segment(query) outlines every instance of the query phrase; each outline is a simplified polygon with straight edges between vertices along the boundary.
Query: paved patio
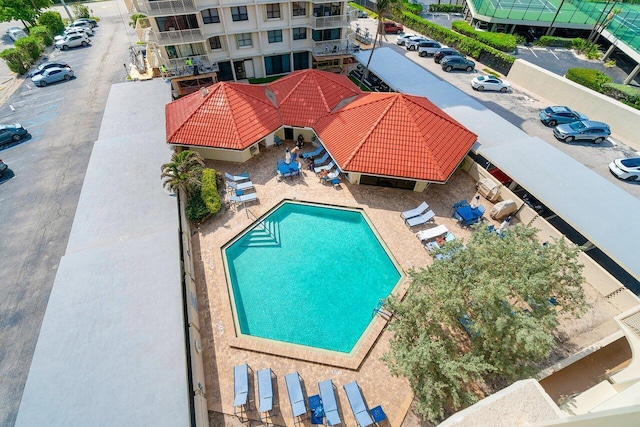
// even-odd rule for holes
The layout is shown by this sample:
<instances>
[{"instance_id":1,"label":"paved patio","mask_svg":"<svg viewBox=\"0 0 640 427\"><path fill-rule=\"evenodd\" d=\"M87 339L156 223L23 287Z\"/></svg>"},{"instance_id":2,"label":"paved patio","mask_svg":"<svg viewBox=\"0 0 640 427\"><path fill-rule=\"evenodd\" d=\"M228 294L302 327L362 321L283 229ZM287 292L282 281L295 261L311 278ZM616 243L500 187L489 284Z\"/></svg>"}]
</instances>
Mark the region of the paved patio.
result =
<instances>
[{"instance_id":1,"label":"paved patio","mask_svg":"<svg viewBox=\"0 0 640 427\"><path fill-rule=\"evenodd\" d=\"M389 418L386 425L401 426L413 399L408 381L391 375L380 358L388 350L390 335L387 329L369 339L375 344L360 366L349 369L333 366L330 355L324 360L315 352L308 357L299 354L289 357L272 355L267 343L263 351L251 351L234 347L235 333L220 248L254 221L243 209L231 206L199 228L193 239L195 265L204 351L207 399L209 411L233 415L233 365L248 363L254 372L270 366L278 379L274 383L276 416L271 418L271 423L279 425L293 425L284 379L285 374L298 371L304 382L305 396L318 394L317 381L332 379L336 387L343 425L356 426L342 385L357 379L369 408L382 404ZM416 232L434 225L420 226L410 230L398 213L415 207L425 200L436 213L435 224L445 224L458 239L468 239L471 230L460 227L451 217L452 204L461 199L472 200L476 193L474 180L462 171L457 171L446 185L431 185L424 193L369 186L352 186L344 180L338 188L320 183L312 171L303 170L299 177L279 181L274 172L277 157L284 157L284 147L293 148L293 141L287 141L284 146L266 149L245 164L208 161L207 166L222 172L236 173L249 172L259 199L258 203L250 203L247 207L257 218L284 199L318 202L363 208L403 271L428 265L434 261L415 236ZM590 285L586 285L587 299L595 306L579 321L571 321L561 334L567 339L554 357L561 358L618 330L610 317L621 311L596 292ZM257 386L253 377L251 383L251 409L247 414L250 419L257 420L256 400ZM481 198L481 202L487 208L486 223L499 224L487 217L492 204ZM307 146L303 151L312 150Z\"/></svg>"}]
</instances>

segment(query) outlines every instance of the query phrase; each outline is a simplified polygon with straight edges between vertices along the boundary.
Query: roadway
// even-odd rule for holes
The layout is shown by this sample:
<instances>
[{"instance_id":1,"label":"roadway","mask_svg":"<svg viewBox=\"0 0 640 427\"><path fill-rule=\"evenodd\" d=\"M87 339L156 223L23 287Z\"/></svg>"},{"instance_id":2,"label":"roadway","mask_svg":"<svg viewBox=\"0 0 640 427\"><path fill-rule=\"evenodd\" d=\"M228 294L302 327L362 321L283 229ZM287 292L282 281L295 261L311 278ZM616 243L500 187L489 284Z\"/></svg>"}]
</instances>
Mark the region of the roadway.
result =
<instances>
[{"instance_id":1,"label":"roadway","mask_svg":"<svg viewBox=\"0 0 640 427\"><path fill-rule=\"evenodd\" d=\"M15 91L2 97L6 99L0 107L0 123L20 122L28 129L32 137L19 143L0 149L0 155L11 169L0 178L0 278L0 392L0 426L14 425L45 310L60 259L64 255L86 169L94 142L98 136L110 85L125 81L126 73L123 64L129 62L128 47L135 39L135 32L127 26L128 16L122 3L110 2L93 3L94 14L101 18L90 47L73 49L65 52L47 50L45 54L49 60L66 61L71 65L77 77L69 82L63 82L43 88L34 87L28 79L18 78L9 74L3 61L0 71L5 87L11 86ZM1 23L1 34L16 23ZM113 178L118 179L118 165L113 165ZM5 35L3 43L11 42Z\"/></svg>"}]
</instances>

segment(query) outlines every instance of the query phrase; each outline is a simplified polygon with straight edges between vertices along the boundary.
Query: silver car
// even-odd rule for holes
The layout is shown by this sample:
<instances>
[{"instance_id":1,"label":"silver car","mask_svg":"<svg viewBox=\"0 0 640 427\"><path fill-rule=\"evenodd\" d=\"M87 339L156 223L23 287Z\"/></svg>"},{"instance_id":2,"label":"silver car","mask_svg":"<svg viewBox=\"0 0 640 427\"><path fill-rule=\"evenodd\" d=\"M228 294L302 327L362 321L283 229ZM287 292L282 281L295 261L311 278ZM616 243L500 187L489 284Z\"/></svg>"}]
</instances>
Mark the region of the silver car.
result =
<instances>
[{"instance_id":1,"label":"silver car","mask_svg":"<svg viewBox=\"0 0 640 427\"><path fill-rule=\"evenodd\" d=\"M80 46L84 47L89 46L90 42L87 35L83 33L74 33L76 34L71 34L62 39L55 42L55 47L62 50L68 50L69 48L80 47Z\"/></svg>"},{"instance_id":2,"label":"silver car","mask_svg":"<svg viewBox=\"0 0 640 427\"><path fill-rule=\"evenodd\" d=\"M602 122L584 120L581 120L570 123L558 125L552 129L556 138L565 142L571 142L575 140L587 140L597 144L602 142L610 136L611 132L609 126Z\"/></svg>"},{"instance_id":3,"label":"silver car","mask_svg":"<svg viewBox=\"0 0 640 427\"><path fill-rule=\"evenodd\" d=\"M75 77L73 71L69 68L63 68L53 67L45 70L41 73L33 76L31 79L35 85L40 87L44 87L50 84L65 80L66 81L70 80Z\"/></svg>"}]
</instances>

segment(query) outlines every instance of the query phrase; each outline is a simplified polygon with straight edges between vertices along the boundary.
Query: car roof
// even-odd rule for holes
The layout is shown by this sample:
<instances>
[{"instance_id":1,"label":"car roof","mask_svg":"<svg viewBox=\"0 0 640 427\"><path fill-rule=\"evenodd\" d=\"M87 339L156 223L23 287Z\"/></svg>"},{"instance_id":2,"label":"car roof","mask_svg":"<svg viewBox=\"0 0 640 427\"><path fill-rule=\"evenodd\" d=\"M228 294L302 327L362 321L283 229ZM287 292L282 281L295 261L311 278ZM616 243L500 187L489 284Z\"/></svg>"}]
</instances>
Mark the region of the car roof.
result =
<instances>
[{"instance_id":1,"label":"car roof","mask_svg":"<svg viewBox=\"0 0 640 427\"><path fill-rule=\"evenodd\" d=\"M582 122L586 127L591 128L596 128L600 127L609 128L609 125L603 122L586 120L583 120Z\"/></svg>"},{"instance_id":2,"label":"car roof","mask_svg":"<svg viewBox=\"0 0 640 427\"><path fill-rule=\"evenodd\" d=\"M568 112L572 111L567 107L563 106L552 106L548 108L555 113L564 112Z\"/></svg>"}]
</instances>

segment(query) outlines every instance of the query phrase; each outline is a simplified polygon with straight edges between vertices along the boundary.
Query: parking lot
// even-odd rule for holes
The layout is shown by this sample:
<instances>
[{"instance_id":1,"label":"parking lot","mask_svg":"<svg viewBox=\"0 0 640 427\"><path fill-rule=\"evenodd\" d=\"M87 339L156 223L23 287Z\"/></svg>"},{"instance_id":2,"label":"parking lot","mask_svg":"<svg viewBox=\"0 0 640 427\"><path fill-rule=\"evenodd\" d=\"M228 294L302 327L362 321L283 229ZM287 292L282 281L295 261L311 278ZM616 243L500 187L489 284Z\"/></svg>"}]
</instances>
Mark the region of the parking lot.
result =
<instances>
[{"instance_id":1,"label":"parking lot","mask_svg":"<svg viewBox=\"0 0 640 427\"><path fill-rule=\"evenodd\" d=\"M114 1L93 4L94 14L102 19L90 46L64 52L47 50L45 54L48 59L69 62L77 78L41 88L35 86L27 79L19 79L17 89L0 108L0 123L21 123L31 133L31 138L0 148L0 156L11 169L0 177L0 276L0 401L0 426L10 426L14 423L52 285L60 259L64 253L93 143L97 139L108 92L112 83L125 81L126 73L122 63L128 62L127 50L131 40L123 30L121 16ZM113 165L114 179L118 179L117 165Z\"/></svg>"},{"instance_id":2,"label":"parking lot","mask_svg":"<svg viewBox=\"0 0 640 427\"><path fill-rule=\"evenodd\" d=\"M487 92L479 92L472 90L470 82L472 78L491 71L482 64L476 61L476 69L470 73L459 71L447 73L430 57L420 57L416 51L407 51L404 47L396 45L396 35L387 35L387 41L383 41L384 46L392 48L402 55L418 64L439 78L450 83L488 108L532 136L536 136L569 155L603 177L636 197L640 198L640 183L633 183L621 181L612 176L607 165L614 159L640 155L623 141L617 138L615 134L616 130L612 129L613 137L598 145L585 142L562 143L553 136L552 128L544 126L538 118L538 112L553 103L539 96L529 93L519 87L513 87L512 91L507 93ZM374 19L358 19L361 28L369 28L372 32L376 26ZM580 111L579 106L567 105ZM406 32L416 33L410 29L405 29ZM589 118L593 120L598 120L597 116Z\"/></svg>"}]
</instances>

